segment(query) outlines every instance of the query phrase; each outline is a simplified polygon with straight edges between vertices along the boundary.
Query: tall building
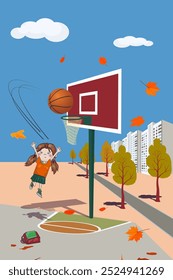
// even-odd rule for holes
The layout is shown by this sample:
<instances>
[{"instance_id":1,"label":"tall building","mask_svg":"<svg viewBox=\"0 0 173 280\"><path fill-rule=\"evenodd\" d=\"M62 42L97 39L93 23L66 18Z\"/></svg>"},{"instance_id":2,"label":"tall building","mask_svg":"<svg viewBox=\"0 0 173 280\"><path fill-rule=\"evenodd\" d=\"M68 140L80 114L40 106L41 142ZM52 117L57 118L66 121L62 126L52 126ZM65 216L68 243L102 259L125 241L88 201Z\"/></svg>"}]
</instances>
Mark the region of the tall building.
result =
<instances>
[{"instance_id":1,"label":"tall building","mask_svg":"<svg viewBox=\"0 0 173 280\"><path fill-rule=\"evenodd\" d=\"M137 172L141 172L141 131L137 130L139 131L134 131L136 132L131 133L131 137L130 146L128 152L132 153L131 154L132 159L134 162L136 166Z\"/></svg>"},{"instance_id":2,"label":"tall building","mask_svg":"<svg viewBox=\"0 0 173 280\"><path fill-rule=\"evenodd\" d=\"M148 168L146 163L146 159L149 153L149 146L153 144L154 139L158 138L159 140L160 138L161 143L166 146L167 152L170 155L172 163L173 161L173 124L162 120L156 123L152 122L148 125L146 130L142 132L141 131L129 132L125 138L121 141L113 142L114 144L115 145L111 148L115 151L114 152L118 151L117 145L121 146L120 145L121 142L126 148L126 151L130 152L133 160L136 166L137 172L146 173L147 175L148 171Z\"/></svg>"},{"instance_id":3,"label":"tall building","mask_svg":"<svg viewBox=\"0 0 173 280\"><path fill-rule=\"evenodd\" d=\"M123 144L122 141L118 141L114 142L114 140L111 144L111 147L113 151L118 151L119 147Z\"/></svg>"},{"instance_id":4,"label":"tall building","mask_svg":"<svg viewBox=\"0 0 173 280\"><path fill-rule=\"evenodd\" d=\"M126 135L128 136L126 137L122 140L122 144L125 146L126 150L126 151L130 151L131 143L131 136L132 132L130 132Z\"/></svg>"},{"instance_id":5,"label":"tall building","mask_svg":"<svg viewBox=\"0 0 173 280\"><path fill-rule=\"evenodd\" d=\"M141 173L147 173L148 167L147 169L146 159L148 155L148 146L149 148L148 141L148 129L147 129L141 133Z\"/></svg>"},{"instance_id":6,"label":"tall building","mask_svg":"<svg viewBox=\"0 0 173 280\"><path fill-rule=\"evenodd\" d=\"M120 146L123 145L123 142L119 140L120 141L115 141L117 142L113 141L111 144L111 147L114 152L117 152ZM112 165L112 163L109 163L108 166L110 169Z\"/></svg>"}]
</instances>

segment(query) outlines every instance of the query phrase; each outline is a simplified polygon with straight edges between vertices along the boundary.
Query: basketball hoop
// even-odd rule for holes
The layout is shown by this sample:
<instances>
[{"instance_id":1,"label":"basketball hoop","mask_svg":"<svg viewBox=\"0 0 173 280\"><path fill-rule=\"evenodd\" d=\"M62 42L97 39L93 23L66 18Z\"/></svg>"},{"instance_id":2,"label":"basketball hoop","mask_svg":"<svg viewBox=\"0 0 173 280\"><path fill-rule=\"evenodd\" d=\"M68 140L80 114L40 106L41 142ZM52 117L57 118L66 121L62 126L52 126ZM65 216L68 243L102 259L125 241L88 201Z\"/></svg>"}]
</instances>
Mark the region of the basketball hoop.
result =
<instances>
[{"instance_id":1,"label":"basketball hoop","mask_svg":"<svg viewBox=\"0 0 173 280\"><path fill-rule=\"evenodd\" d=\"M74 125L78 125L82 123L82 120L83 118L79 116L62 116L61 118L63 121L65 127L67 138L67 142L72 145L76 145L77 133L78 135L79 127Z\"/></svg>"}]
</instances>

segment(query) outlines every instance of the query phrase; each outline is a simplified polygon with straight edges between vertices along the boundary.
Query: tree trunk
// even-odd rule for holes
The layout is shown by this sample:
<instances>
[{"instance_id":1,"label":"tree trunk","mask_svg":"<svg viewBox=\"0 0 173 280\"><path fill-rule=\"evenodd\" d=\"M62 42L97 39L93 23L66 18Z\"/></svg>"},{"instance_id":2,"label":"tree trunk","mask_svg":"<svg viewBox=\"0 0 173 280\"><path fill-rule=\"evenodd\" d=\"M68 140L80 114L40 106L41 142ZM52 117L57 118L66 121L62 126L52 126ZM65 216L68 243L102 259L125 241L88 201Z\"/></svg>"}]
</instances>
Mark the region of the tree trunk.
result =
<instances>
[{"instance_id":1,"label":"tree trunk","mask_svg":"<svg viewBox=\"0 0 173 280\"><path fill-rule=\"evenodd\" d=\"M86 178L88 178L88 164L86 164Z\"/></svg>"},{"instance_id":2,"label":"tree trunk","mask_svg":"<svg viewBox=\"0 0 173 280\"><path fill-rule=\"evenodd\" d=\"M106 161L106 175L108 178L108 163Z\"/></svg>"},{"instance_id":3,"label":"tree trunk","mask_svg":"<svg viewBox=\"0 0 173 280\"><path fill-rule=\"evenodd\" d=\"M121 192L121 207L119 208L124 209L125 209L125 201L124 188L124 183L122 183Z\"/></svg>"},{"instance_id":4,"label":"tree trunk","mask_svg":"<svg viewBox=\"0 0 173 280\"><path fill-rule=\"evenodd\" d=\"M157 177L156 180L156 202L160 202L160 195L159 182L159 177Z\"/></svg>"},{"instance_id":5,"label":"tree trunk","mask_svg":"<svg viewBox=\"0 0 173 280\"><path fill-rule=\"evenodd\" d=\"M72 159L72 165L73 163L73 157Z\"/></svg>"}]
</instances>

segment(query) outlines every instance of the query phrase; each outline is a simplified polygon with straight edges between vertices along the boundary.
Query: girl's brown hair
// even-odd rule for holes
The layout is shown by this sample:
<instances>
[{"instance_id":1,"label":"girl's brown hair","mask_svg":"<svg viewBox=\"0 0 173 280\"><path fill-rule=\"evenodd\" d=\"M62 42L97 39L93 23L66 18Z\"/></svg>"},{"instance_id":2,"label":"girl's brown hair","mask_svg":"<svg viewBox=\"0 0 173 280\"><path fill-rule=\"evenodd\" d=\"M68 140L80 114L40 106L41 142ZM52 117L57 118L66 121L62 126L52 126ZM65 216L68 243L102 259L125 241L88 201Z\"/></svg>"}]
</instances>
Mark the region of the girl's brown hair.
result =
<instances>
[{"instance_id":1,"label":"girl's brown hair","mask_svg":"<svg viewBox=\"0 0 173 280\"><path fill-rule=\"evenodd\" d=\"M39 144L36 148L37 152L38 152L44 148L49 149L47 150L51 150L53 155L55 154L57 150L55 146L53 145L55 144L47 143L43 143ZM25 166L29 166L33 164L35 161L36 163L37 158L36 154L32 154L34 155L31 155L28 159L25 164ZM59 166L54 158L51 162L51 169L54 175L58 170L59 168Z\"/></svg>"}]
</instances>

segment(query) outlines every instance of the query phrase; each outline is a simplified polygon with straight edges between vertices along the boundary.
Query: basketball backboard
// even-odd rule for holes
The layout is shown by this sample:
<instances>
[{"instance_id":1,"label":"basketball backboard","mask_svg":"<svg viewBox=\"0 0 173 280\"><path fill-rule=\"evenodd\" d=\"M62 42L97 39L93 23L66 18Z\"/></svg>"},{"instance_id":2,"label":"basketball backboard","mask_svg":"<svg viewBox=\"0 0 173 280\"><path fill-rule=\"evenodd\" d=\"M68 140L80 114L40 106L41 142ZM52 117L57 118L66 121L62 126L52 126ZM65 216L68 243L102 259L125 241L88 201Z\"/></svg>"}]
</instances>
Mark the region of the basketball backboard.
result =
<instances>
[{"instance_id":1,"label":"basketball backboard","mask_svg":"<svg viewBox=\"0 0 173 280\"><path fill-rule=\"evenodd\" d=\"M70 121L68 121L67 125L83 128L116 133L121 133L121 95L122 85L121 69L120 69L109 72L82 80L67 84L67 89L73 96L73 106L71 110L66 114L69 116L90 116L91 124L87 125L83 122L79 124L70 123Z\"/></svg>"}]
</instances>

